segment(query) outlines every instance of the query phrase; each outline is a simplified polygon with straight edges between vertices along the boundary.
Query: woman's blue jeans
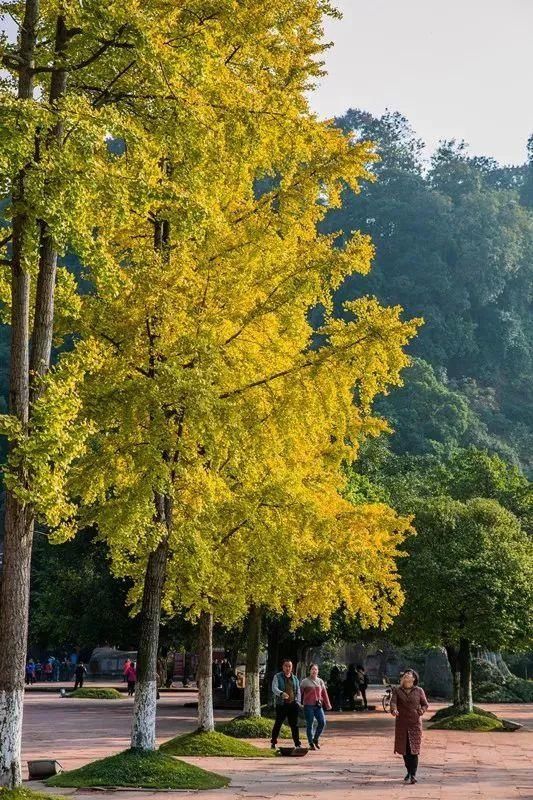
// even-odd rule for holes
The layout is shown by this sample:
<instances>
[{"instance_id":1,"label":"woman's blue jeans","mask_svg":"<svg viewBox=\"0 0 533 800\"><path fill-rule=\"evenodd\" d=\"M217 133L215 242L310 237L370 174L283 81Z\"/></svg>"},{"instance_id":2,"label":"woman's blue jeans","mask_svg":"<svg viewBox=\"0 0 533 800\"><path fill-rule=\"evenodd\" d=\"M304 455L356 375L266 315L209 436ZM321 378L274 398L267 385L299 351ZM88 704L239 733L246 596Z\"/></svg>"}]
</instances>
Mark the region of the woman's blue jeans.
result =
<instances>
[{"instance_id":1,"label":"woman's blue jeans","mask_svg":"<svg viewBox=\"0 0 533 800\"><path fill-rule=\"evenodd\" d=\"M310 746L313 742L318 740L324 729L326 724L326 720L323 708L312 705L304 705L304 712L307 729L307 736ZM317 723L314 735L313 733L313 727L315 719Z\"/></svg>"}]
</instances>

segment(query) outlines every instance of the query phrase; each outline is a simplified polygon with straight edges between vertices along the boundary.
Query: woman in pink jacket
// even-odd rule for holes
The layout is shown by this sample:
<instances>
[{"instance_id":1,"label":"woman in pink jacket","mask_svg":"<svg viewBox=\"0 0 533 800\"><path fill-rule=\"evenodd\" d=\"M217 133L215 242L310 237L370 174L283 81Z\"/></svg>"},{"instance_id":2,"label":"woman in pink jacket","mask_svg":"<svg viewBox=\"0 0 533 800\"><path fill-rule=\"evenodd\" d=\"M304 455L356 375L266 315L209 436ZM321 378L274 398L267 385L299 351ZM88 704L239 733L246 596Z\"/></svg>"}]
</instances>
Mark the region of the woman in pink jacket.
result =
<instances>
[{"instance_id":1,"label":"woman in pink jacket","mask_svg":"<svg viewBox=\"0 0 533 800\"><path fill-rule=\"evenodd\" d=\"M302 681L300 685L305 718L307 727L307 736L310 750L316 750L320 749L319 739L326 725L326 720L324 710L331 710L331 705L324 681L318 677L318 665L312 664L310 668L310 675ZM313 728L316 719L317 726L313 735Z\"/></svg>"},{"instance_id":2,"label":"woman in pink jacket","mask_svg":"<svg viewBox=\"0 0 533 800\"><path fill-rule=\"evenodd\" d=\"M128 690L128 696L133 696L135 692L135 686L137 678L136 664L131 662L125 674L127 682Z\"/></svg>"}]
</instances>

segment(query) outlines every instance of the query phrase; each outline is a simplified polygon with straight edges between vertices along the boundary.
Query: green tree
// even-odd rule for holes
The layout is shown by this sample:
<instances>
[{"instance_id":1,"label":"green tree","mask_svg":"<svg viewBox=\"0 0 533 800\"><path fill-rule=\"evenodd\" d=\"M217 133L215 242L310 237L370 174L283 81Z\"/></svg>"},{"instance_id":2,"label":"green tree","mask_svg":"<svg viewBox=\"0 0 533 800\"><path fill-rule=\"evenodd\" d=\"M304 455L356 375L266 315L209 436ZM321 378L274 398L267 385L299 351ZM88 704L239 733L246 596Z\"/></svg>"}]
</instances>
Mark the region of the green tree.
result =
<instances>
[{"instance_id":1,"label":"green tree","mask_svg":"<svg viewBox=\"0 0 533 800\"><path fill-rule=\"evenodd\" d=\"M414 641L429 645L444 645L447 649L452 669L460 675L459 705L466 710L472 709L471 668L472 646L498 650L506 647L525 648L531 647L532 633L531 611L533 600L533 545L522 529L517 518L494 500L476 498L461 502L447 497L419 503L414 522L417 533L405 543L406 556L401 566L402 584L406 593L406 601L398 622L398 630Z\"/></svg>"}]
</instances>

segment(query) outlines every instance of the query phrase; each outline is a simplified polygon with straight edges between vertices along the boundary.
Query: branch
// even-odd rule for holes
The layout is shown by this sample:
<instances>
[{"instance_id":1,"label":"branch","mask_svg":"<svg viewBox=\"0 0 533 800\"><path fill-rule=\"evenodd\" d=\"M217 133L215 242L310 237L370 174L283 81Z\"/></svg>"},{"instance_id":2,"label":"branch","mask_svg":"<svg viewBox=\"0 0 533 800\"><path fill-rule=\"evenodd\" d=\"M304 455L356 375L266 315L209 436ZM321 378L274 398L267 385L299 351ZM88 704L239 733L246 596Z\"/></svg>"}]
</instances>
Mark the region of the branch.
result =
<instances>
[{"instance_id":1,"label":"branch","mask_svg":"<svg viewBox=\"0 0 533 800\"><path fill-rule=\"evenodd\" d=\"M348 345L331 350L322 359L316 358L307 360L302 363L266 376L242 387L223 393L219 395L220 399L225 399L239 395L251 389L266 385L273 381L318 364L322 364L328 360L335 354L341 350L347 350L358 345L370 336L370 332L364 336Z\"/></svg>"},{"instance_id":2,"label":"branch","mask_svg":"<svg viewBox=\"0 0 533 800\"><path fill-rule=\"evenodd\" d=\"M4 247L5 246L11 241L13 237L13 233L10 233L7 237L0 241L0 248Z\"/></svg>"}]
</instances>

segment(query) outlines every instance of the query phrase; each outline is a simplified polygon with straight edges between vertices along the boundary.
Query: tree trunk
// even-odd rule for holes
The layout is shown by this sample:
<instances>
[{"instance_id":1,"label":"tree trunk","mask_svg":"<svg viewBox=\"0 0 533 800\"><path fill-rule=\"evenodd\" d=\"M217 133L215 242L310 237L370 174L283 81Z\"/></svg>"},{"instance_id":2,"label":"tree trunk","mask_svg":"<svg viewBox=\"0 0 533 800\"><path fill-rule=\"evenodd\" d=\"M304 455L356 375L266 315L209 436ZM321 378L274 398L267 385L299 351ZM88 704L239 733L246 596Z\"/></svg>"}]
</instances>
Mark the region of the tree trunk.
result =
<instances>
[{"instance_id":1,"label":"tree trunk","mask_svg":"<svg viewBox=\"0 0 533 800\"><path fill-rule=\"evenodd\" d=\"M470 642L465 639L460 639L459 655L460 677L460 708L465 712L471 712L473 708L472 691L472 668L471 649Z\"/></svg>"},{"instance_id":2,"label":"tree trunk","mask_svg":"<svg viewBox=\"0 0 533 800\"><path fill-rule=\"evenodd\" d=\"M149 556L144 581L141 614L141 629L139 641L137 667L137 677L131 735L131 747L147 751L156 749L157 669L157 663L161 609L168 553L168 542L165 538ZM170 523L166 500L159 494L156 499L158 521L165 521L167 528Z\"/></svg>"},{"instance_id":3,"label":"tree trunk","mask_svg":"<svg viewBox=\"0 0 533 800\"><path fill-rule=\"evenodd\" d=\"M252 605L249 611L245 685L243 714L248 717L261 716L260 681L259 677L262 616L262 609L258 606Z\"/></svg>"},{"instance_id":4,"label":"tree trunk","mask_svg":"<svg viewBox=\"0 0 533 800\"><path fill-rule=\"evenodd\" d=\"M453 699L453 705L459 707L461 701L460 696L460 676L458 654L457 648L453 645L445 645L446 652L452 675Z\"/></svg>"},{"instance_id":5,"label":"tree trunk","mask_svg":"<svg viewBox=\"0 0 533 800\"><path fill-rule=\"evenodd\" d=\"M213 695L212 667L213 655L213 615L208 612L202 612L199 621L197 682L198 692L198 731L212 732L214 728Z\"/></svg>"},{"instance_id":6,"label":"tree trunk","mask_svg":"<svg viewBox=\"0 0 533 800\"><path fill-rule=\"evenodd\" d=\"M55 288L58 254L47 224L43 219L39 221L40 233L39 267L37 280L30 366L32 385L32 401L39 395L38 379L48 371L50 364L53 336ZM57 17L55 40L55 61L50 83L49 102L52 107L64 96L67 86L67 75L65 59L67 44L70 37L64 16ZM44 143L45 148L61 147L64 130L63 121L59 118L46 137Z\"/></svg>"},{"instance_id":7,"label":"tree trunk","mask_svg":"<svg viewBox=\"0 0 533 800\"><path fill-rule=\"evenodd\" d=\"M21 750L24 686L33 527L33 514L28 505L20 501L12 491L7 488L4 528L3 572L0 591L0 786L12 788L21 784ZM20 421L23 438L27 435L29 412L29 327L30 277L26 269L25 251L31 239L28 229L29 221L24 208L25 198L25 169L17 177L13 190L13 219L12 294L9 399L10 413ZM26 101L33 98L34 80L33 71L39 13L39 0L27 0L21 29L19 53L21 64L19 72L17 98ZM25 486L26 480L24 464L17 468L18 482Z\"/></svg>"},{"instance_id":8,"label":"tree trunk","mask_svg":"<svg viewBox=\"0 0 533 800\"><path fill-rule=\"evenodd\" d=\"M267 624L267 662L265 671L264 688L264 702L270 706L274 705L271 686L274 674L280 669L279 662L280 655L279 651L280 629L280 622L278 618L270 618Z\"/></svg>"}]
</instances>

